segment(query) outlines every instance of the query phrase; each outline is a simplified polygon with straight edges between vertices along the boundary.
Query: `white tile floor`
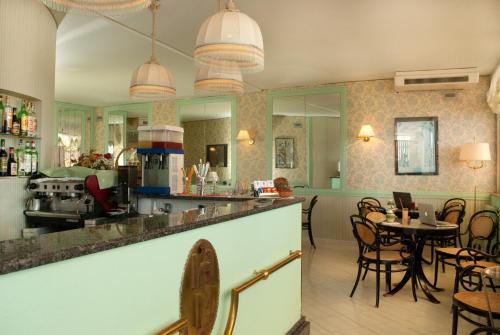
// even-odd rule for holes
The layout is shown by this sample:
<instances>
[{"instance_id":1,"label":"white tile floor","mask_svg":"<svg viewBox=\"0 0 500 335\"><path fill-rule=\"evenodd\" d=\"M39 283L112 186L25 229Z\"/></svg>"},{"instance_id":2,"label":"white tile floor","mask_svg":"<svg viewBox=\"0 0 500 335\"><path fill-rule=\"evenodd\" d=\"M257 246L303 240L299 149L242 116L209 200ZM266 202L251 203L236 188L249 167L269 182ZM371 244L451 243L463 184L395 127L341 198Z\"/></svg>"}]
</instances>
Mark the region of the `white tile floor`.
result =
<instances>
[{"instance_id":1,"label":"white tile floor","mask_svg":"<svg viewBox=\"0 0 500 335\"><path fill-rule=\"evenodd\" d=\"M445 274L440 273L439 287L444 287L446 291L434 293L442 304L434 304L428 301L420 290L417 293L419 301L414 303L409 285L392 297L383 297L381 292L380 308L375 308L375 273L369 273L365 281L360 283L353 298L348 297L354 283L357 269L356 264L357 248L354 243L338 241L317 240L318 248L315 252L310 246L307 237L304 236L303 251L304 251L303 264L302 307L303 313L311 323L311 335L321 335L388 334L393 335L410 334L441 335L451 334L451 302L454 274L454 269L448 267ZM459 325L459 334L468 334L475 328L461 319ZM433 267L426 266L426 273L432 279ZM393 274L393 283L397 283L403 275ZM383 276L380 281L385 284Z\"/></svg>"}]
</instances>

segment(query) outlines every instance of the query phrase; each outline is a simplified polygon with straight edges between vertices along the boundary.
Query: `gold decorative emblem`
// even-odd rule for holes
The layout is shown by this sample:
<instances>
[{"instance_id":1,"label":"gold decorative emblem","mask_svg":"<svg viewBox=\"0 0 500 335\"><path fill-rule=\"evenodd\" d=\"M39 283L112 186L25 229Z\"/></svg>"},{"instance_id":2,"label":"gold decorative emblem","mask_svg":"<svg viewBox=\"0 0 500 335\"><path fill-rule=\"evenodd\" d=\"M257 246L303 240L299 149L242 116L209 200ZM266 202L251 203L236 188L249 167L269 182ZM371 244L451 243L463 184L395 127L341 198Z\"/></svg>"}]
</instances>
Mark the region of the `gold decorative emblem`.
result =
<instances>
[{"instance_id":1,"label":"gold decorative emblem","mask_svg":"<svg viewBox=\"0 0 500 335\"><path fill-rule=\"evenodd\" d=\"M209 241L205 240L199 240L191 250L186 263L181 290L181 318L186 318L188 321L188 335L210 335L216 318L219 298L219 289L220 285L218 259L215 250Z\"/></svg>"}]
</instances>

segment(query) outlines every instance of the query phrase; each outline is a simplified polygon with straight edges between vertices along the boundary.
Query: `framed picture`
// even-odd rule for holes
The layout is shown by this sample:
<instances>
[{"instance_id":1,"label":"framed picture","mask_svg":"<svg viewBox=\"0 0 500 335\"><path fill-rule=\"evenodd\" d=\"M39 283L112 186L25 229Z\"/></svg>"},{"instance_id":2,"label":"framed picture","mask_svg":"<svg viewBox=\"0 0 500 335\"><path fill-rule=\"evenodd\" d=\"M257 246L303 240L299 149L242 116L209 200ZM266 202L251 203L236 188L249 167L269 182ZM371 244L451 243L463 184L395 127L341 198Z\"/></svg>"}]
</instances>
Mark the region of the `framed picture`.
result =
<instances>
[{"instance_id":1,"label":"framed picture","mask_svg":"<svg viewBox=\"0 0 500 335\"><path fill-rule=\"evenodd\" d=\"M438 117L415 117L411 118L395 118L395 169L396 175L438 175Z\"/></svg>"},{"instance_id":2,"label":"framed picture","mask_svg":"<svg viewBox=\"0 0 500 335\"><path fill-rule=\"evenodd\" d=\"M227 167L228 165L228 159L227 155L228 151L228 145L226 144L216 144L212 145L207 145L206 148L206 161L208 161L209 162L211 167Z\"/></svg>"},{"instance_id":3,"label":"framed picture","mask_svg":"<svg viewBox=\"0 0 500 335\"><path fill-rule=\"evenodd\" d=\"M290 169L294 168L294 138L275 138L275 167L278 168Z\"/></svg>"}]
</instances>

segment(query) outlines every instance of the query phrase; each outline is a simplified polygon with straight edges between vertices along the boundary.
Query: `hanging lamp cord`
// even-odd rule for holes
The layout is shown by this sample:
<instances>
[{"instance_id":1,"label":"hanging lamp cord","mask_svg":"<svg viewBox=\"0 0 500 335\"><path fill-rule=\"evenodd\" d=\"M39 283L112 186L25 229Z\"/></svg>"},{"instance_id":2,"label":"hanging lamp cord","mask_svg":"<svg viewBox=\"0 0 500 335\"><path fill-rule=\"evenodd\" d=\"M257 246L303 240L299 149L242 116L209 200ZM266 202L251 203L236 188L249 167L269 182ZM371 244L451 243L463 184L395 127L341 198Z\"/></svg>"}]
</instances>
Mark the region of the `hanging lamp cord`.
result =
<instances>
[{"instance_id":1,"label":"hanging lamp cord","mask_svg":"<svg viewBox=\"0 0 500 335\"><path fill-rule=\"evenodd\" d=\"M238 8L237 10L236 5L234 1L235 0L228 0L226 7L226 10L231 11L238 11Z\"/></svg>"},{"instance_id":2,"label":"hanging lamp cord","mask_svg":"<svg viewBox=\"0 0 500 335\"><path fill-rule=\"evenodd\" d=\"M153 1L150 6L150 9L152 13L152 32L151 36L152 42L152 49L151 62L153 63L157 63L156 56L156 12L159 8L159 4L158 0L153 0Z\"/></svg>"}]
</instances>

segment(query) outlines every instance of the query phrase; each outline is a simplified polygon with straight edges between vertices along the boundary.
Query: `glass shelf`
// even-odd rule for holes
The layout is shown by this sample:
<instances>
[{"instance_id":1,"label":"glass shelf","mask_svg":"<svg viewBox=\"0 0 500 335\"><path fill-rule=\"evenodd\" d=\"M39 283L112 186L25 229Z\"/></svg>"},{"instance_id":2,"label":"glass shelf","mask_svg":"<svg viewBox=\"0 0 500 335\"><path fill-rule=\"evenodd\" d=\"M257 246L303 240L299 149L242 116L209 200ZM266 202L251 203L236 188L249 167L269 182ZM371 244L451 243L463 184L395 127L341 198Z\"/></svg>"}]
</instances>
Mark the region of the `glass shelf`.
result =
<instances>
[{"instance_id":1,"label":"glass shelf","mask_svg":"<svg viewBox=\"0 0 500 335\"><path fill-rule=\"evenodd\" d=\"M41 137L38 137L22 136L10 134L0 133L0 137L8 138L23 139L41 140Z\"/></svg>"}]
</instances>

